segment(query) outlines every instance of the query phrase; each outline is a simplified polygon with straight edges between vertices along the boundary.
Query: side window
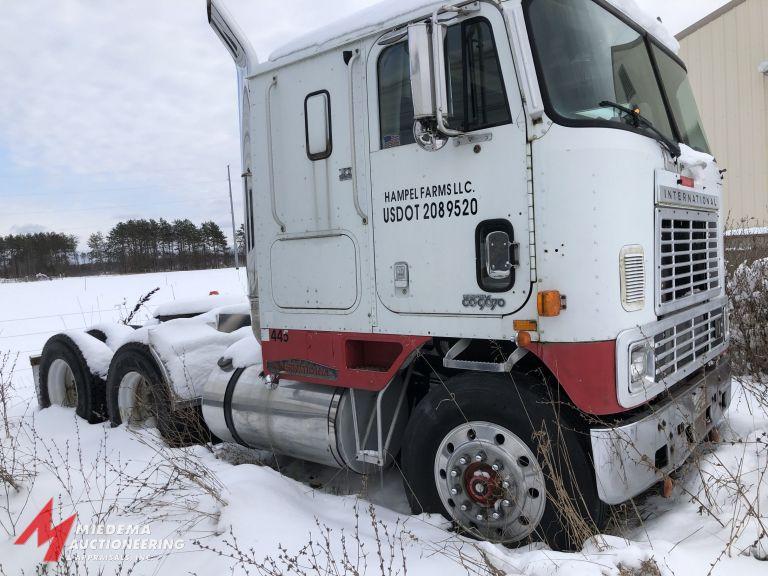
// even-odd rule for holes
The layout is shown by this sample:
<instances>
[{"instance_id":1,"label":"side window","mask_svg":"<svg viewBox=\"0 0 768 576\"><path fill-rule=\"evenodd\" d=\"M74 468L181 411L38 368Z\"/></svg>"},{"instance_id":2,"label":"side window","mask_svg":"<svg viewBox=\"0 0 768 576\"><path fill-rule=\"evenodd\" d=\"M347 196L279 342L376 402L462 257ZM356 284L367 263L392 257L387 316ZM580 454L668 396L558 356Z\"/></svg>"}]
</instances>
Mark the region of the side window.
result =
<instances>
[{"instance_id":1,"label":"side window","mask_svg":"<svg viewBox=\"0 0 768 576\"><path fill-rule=\"evenodd\" d=\"M500 64L490 23L484 19L473 19L450 28L446 37L446 65L449 89L449 119L451 127L462 131L469 132L509 123L511 119Z\"/></svg>"},{"instance_id":2,"label":"side window","mask_svg":"<svg viewBox=\"0 0 768 576\"><path fill-rule=\"evenodd\" d=\"M476 18L449 27L445 42L446 63L450 109L448 119L451 127L463 131L469 132L509 123L511 119L498 55L490 23L485 18ZM378 70L380 128L380 145L382 149L414 143L412 131L413 123L413 109L411 93L408 49L407 42L401 42L384 49L379 57Z\"/></svg>"},{"instance_id":3,"label":"side window","mask_svg":"<svg viewBox=\"0 0 768 576\"><path fill-rule=\"evenodd\" d=\"M304 106L305 117L306 149L308 158L313 161L325 159L331 156L333 147L331 117L331 106L330 95L328 91L324 90L309 94L305 99Z\"/></svg>"},{"instance_id":4,"label":"side window","mask_svg":"<svg viewBox=\"0 0 768 576\"><path fill-rule=\"evenodd\" d=\"M410 68L408 48L407 42L401 42L384 49L379 57L378 66L379 107L380 123L380 145L382 149L415 143L413 133L413 108L410 78Z\"/></svg>"}]
</instances>

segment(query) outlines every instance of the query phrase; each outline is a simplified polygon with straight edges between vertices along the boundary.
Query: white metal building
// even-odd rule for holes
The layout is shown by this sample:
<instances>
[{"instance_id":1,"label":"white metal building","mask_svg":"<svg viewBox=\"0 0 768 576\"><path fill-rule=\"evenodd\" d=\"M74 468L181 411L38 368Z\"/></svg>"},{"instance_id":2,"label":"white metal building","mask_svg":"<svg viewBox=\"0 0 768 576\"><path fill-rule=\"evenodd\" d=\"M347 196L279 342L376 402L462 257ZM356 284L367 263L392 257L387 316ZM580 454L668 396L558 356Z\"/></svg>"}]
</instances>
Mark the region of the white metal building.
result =
<instances>
[{"instance_id":1,"label":"white metal building","mask_svg":"<svg viewBox=\"0 0 768 576\"><path fill-rule=\"evenodd\" d=\"M681 45L681 56L688 66L691 80L712 149L720 164L728 170L726 182L726 203L731 227L741 227L742 220L749 219L748 226L763 226L768 224L768 0L732 0L721 8L678 34Z\"/></svg>"}]
</instances>

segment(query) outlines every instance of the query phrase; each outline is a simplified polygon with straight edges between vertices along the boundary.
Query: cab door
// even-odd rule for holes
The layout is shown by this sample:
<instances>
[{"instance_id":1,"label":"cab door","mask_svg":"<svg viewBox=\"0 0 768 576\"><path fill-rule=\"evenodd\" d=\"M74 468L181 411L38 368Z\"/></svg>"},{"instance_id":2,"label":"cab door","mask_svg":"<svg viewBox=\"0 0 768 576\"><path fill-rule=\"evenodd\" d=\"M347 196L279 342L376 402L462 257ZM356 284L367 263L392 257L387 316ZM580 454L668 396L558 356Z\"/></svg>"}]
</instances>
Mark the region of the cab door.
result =
<instances>
[{"instance_id":1,"label":"cab door","mask_svg":"<svg viewBox=\"0 0 768 576\"><path fill-rule=\"evenodd\" d=\"M527 142L523 106L516 79L505 23L499 9L489 3L479 2L479 10L450 20L445 42L447 81L451 102L450 128L463 131L466 135L451 139L438 151L427 151L415 143L407 37L393 43L386 35L370 51L368 63L371 153L370 162L376 284L379 301L390 310L401 314L478 315L501 316L515 311L526 303L530 290L527 177L526 160Z\"/></svg>"}]
</instances>

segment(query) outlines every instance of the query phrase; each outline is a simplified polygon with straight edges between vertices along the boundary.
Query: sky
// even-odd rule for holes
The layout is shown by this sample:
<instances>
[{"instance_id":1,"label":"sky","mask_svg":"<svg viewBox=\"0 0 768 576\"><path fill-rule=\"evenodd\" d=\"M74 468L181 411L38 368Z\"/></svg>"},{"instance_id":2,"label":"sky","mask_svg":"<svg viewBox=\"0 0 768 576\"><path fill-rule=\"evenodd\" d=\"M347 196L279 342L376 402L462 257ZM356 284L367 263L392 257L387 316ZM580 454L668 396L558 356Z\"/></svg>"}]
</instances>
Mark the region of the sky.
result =
<instances>
[{"instance_id":1,"label":"sky","mask_svg":"<svg viewBox=\"0 0 768 576\"><path fill-rule=\"evenodd\" d=\"M236 222L242 222L242 211L234 63L207 24L204 0L132 0L128 2L97 2L90 0L0 0L0 165L0 235L52 230L79 236L82 250L90 232L106 232L118 221L133 218L189 218L196 223L213 219L231 236L226 166L231 165ZM373 0L223 0L249 37L260 59L296 37L377 2ZM675 34L722 4L727 0L637 0L652 15L661 17Z\"/></svg>"}]
</instances>

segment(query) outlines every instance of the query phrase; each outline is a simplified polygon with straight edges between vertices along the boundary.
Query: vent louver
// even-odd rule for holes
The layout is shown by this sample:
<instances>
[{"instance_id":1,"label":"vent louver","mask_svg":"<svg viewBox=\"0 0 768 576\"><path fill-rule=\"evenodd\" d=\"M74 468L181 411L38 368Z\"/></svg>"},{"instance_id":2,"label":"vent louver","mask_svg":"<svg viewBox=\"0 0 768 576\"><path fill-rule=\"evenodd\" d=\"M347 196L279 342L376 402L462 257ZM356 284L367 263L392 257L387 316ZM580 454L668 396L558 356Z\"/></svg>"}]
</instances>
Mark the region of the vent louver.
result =
<instances>
[{"instance_id":1,"label":"vent louver","mask_svg":"<svg viewBox=\"0 0 768 576\"><path fill-rule=\"evenodd\" d=\"M643 247L638 245L626 246L621 250L620 259L621 291L621 295L622 305L626 311L632 312L642 310L645 305L645 291L646 287L645 276L645 259Z\"/></svg>"}]
</instances>

